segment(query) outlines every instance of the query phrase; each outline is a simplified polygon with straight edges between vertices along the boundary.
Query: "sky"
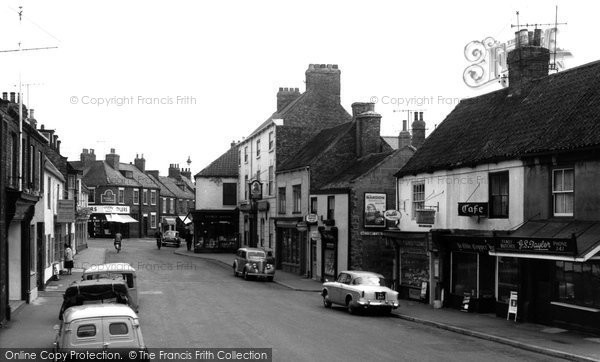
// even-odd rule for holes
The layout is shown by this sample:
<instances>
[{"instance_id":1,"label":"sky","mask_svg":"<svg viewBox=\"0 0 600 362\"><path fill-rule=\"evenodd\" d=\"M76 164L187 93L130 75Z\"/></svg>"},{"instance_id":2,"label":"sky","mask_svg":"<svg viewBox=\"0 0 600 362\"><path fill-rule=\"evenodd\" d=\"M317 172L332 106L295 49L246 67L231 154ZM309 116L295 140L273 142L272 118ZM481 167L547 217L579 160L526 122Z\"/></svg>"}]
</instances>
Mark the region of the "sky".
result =
<instances>
[{"instance_id":1,"label":"sky","mask_svg":"<svg viewBox=\"0 0 600 362\"><path fill-rule=\"evenodd\" d=\"M297 87L305 91L304 72L311 63L337 64L341 70L341 104L351 113L351 103L374 101L376 111L382 115L382 135L391 136L399 133L408 110L423 112L429 134L461 100L499 89L497 82L474 90L465 84L462 74L471 63L465 58L465 46L470 42L492 37L501 43L513 39L518 10L520 23L554 23L557 5L559 26L558 47L570 51L572 56L564 60L565 70L600 59L600 54L593 28L600 6L593 1L415 1L411 2L397 1L121 1L103 0L77 1L7 0L0 4L0 50L48 47L52 49L0 53L0 90L15 93L21 83L25 103L35 110L35 118L48 129L55 129L61 140L61 154L78 161L82 148L94 148L99 160L113 147L121 157L121 162L132 162L137 154L145 156L147 169L157 169L165 176L170 163L187 167L186 161L190 156L192 174L197 173L226 151L232 142L242 140L275 111L278 87ZM23 12L19 23L19 5Z\"/></svg>"}]
</instances>

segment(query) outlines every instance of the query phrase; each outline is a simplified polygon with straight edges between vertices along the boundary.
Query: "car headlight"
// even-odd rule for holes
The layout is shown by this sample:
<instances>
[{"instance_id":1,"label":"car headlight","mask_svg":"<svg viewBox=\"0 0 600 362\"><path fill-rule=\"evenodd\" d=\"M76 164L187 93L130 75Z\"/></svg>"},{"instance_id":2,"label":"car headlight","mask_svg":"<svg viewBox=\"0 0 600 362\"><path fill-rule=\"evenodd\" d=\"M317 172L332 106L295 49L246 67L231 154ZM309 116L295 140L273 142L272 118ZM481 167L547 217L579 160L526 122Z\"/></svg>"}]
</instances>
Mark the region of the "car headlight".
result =
<instances>
[{"instance_id":1,"label":"car headlight","mask_svg":"<svg viewBox=\"0 0 600 362\"><path fill-rule=\"evenodd\" d=\"M255 270L257 268L257 264L255 263L253 263L252 266Z\"/></svg>"}]
</instances>

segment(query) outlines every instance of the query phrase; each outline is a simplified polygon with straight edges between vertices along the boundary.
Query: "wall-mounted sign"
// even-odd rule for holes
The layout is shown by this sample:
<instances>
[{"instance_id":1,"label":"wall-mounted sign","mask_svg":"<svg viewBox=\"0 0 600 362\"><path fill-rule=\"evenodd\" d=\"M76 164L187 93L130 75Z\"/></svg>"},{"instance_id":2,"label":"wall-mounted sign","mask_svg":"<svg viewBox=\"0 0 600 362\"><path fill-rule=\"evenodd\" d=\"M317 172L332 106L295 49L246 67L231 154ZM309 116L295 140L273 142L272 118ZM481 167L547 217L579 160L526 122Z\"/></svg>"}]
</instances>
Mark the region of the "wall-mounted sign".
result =
<instances>
[{"instance_id":1,"label":"wall-mounted sign","mask_svg":"<svg viewBox=\"0 0 600 362\"><path fill-rule=\"evenodd\" d=\"M297 230L301 232L304 232L308 230L308 226L306 222L300 221L302 222L298 222L296 226Z\"/></svg>"},{"instance_id":2,"label":"wall-mounted sign","mask_svg":"<svg viewBox=\"0 0 600 362\"><path fill-rule=\"evenodd\" d=\"M249 187L250 185L250 194L252 199L257 200L262 199L262 184L259 180L255 180L250 182Z\"/></svg>"},{"instance_id":3,"label":"wall-mounted sign","mask_svg":"<svg viewBox=\"0 0 600 362\"><path fill-rule=\"evenodd\" d=\"M399 221L401 218L401 214L399 211L395 210L386 210L383 215L386 220L393 221Z\"/></svg>"},{"instance_id":4,"label":"wall-mounted sign","mask_svg":"<svg viewBox=\"0 0 600 362\"><path fill-rule=\"evenodd\" d=\"M373 228L385 228L385 222L384 213L386 209L386 193L364 193L364 227Z\"/></svg>"},{"instance_id":5,"label":"wall-mounted sign","mask_svg":"<svg viewBox=\"0 0 600 362\"><path fill-rule=\"evenodd\" d=\"M69 223L75 221L75 211L74 200L58 200L57 222L62 223Z\"/></svg>"},{"instance_id":6,"label":"wall-mounted sign","mask_svg":"<svg viewBox=\"0 0 600 362\"><path fill-rule=\"evenodd\" d=\"M488 203L480 202L458 202L458 216L473 216L488 217Z\"/></svg>"},{"instance_id":7,"label":"wall-mounted sign","mask_svg":"<svg viewBox=\"0 0 600 362\"><path fill-rule=\"evenodd\" d=\"M112 204L116 203L116 196L114 192L112 190L108 189L101 194L101 203L104 204Z\"/></svg>"},{"instance_id":8,"label":"wall-mounted sign","mask_svg":"<svg viewBox=\"0 0 600 362\"><path fill-rule=\"evenodd\" d=\"M565 254L572 255L576 253L576 240L573 238L547 238L525 237L505 237L503 236L495 238L495 247L497 252L504 252L508 251L513 252L517 251L517 252L553 254Z\"/></svg>"},{"instance_id":9,"label":"wall-mounted sign","mask_svg":"<svg viewBox=\"0 0 600 362\"><path fill-rule=\"evenodd\" d=\"M129 214L130 212L130 207L128 206L112 205L102 205L98 206L94 205L94 206L89 206L91 213L112 214Z\"/></svg>"},{"instance_id":10,"label":"wall-mounted sign","mask_svg":"<svg viewBox=\"0 0 600 362\"><path fill-rule=\"evenodd\" d=\"M307 214L305 217L305 221L310 224L313 224L318 222L318 215L316 214Z\"/></svg>"},{"instance_id":11,"label":"wall-mounted sign","mask_svg":"<svg viewBox=\"0 0 600 362\"><path fill-rule=\"evenodd\" d=\"M435 214L436 210L430 209L418 209L420 210L416 210L416 220L417 224L433 225L435 222Z\"/></svg>"}]
</instances>

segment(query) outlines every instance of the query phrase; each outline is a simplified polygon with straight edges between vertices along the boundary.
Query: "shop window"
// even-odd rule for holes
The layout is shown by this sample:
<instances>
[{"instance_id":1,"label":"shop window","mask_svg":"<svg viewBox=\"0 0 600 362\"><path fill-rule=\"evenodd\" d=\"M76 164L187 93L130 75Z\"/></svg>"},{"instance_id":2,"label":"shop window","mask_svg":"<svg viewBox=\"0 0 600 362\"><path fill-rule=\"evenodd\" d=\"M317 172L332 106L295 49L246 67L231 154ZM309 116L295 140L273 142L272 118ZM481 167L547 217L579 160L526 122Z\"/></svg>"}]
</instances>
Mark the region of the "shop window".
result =
<instances>
[{"instance_id":1,"label":"shop window","mask_svg":"<svg viewBox=\"0 0 600 362\"><path fill-rule=\"evenodd\" d=\"M513 257L498 257L498 301L508 303L510 296L511 291L518 291L519 278L518 269L518 259Z\"/></svg>"},{"instance_id":2,"label":"shop window","mask_svg":"<svg viewBox=\"0 0 600 362\"><path fill-rule=\"evenodd\" d=\"M286 210L286 191L285 187L282 187L278 189L278 213L281 214L285 214Z\"/></svg>"},{"instance_id":3,"label":"shop window","mask_svg":"<svg viewBox=\"0 0 600 362\"><path fill-rule=\"evenodd\" d=\"M503 172L491 173L489 175L489 218L506 218L510 215L508 214L509 200L509 174L508 170Z\"/></svg>"},{"instance_id":4,"label":"shop window","mask_svg":"<svg viewBox=\"0 0 600 362\"><path fill-rule=\"evenodd\" d=\"M452 291L454 294L461 295L465 293L469 293L472 295L477 295L477 260L478 254L474 253L456 252L452 252Z\"/></svg>"},{"instance_id":5,"label":"shop window","mask_svg":"<svg viewBox=\"0 0 600 362\"><path fill-rule=\"evenodd\" d=\"M429 260L426 254L407 253L403 253L400 255L401 275L401 285L417 288L421 288L423 282L429 282L429 275L428 271L429 267Z\"/></svg>"},{"instance_id":6,"label":"shop window","mask_svg":"<svg viewBox=\"0 0 600 362\"><path fill-rule=\"evenodd\" d=\"M424 181L417 181L412 183L412 219L415 219L417 210L421 210L425 208L425 185Z\"/></svg>"},{"instance_id":7,"label":"shop window","mask_svg":"<svg viewBox=\"0 0 600 362\"><path fill-rule=\"evenodd\" d=\"M328 196L327 199L327 220L334 220L335 210L335 196Z\"/></svg>"},{"instance_id":8,"label":"shop window","mask_svg":"<svg viewBox=\"0 0 600 362\"><path fill-rule=\"evenodd\" d=\"M301 185L294 185L292 186L293 200L293 212L296 213L300 213L301 211Z\"/></svg>"},{"instance_id":9,"label":"shop window","mask_svg":"<svg viewBox=\"0 0 600 362\"><path fill-rule=\"evenodd\" d=\"M583 263L557 261L555 265L555 272L557 287L558 300L561 302L595 308L600 308L600 261L590 261Z\"/></svg>"},{"instance_id":10,"label":"shop window","mask_svg":"<svg viewBox=\"0 0 600 362\"><path fill-rule=\"evenodd\" d=\"M574 180L574 169L559 169L557 170L553 170L553 186L552 190L553 198L553 210L554 216L573 216L573 206L574 194L573 190Z\"/></svg>"},{"instance_id":11,"label":"shop window","mask_svg":"<svg viewBox=\"0 0 600 362\"><path fill-rule=\"evenodd\" d=\"M223 183L223 205L231 205L235 206L237 204L236 195L237 191L237 187L236 183Z\"/></svg>"}]
</instances>

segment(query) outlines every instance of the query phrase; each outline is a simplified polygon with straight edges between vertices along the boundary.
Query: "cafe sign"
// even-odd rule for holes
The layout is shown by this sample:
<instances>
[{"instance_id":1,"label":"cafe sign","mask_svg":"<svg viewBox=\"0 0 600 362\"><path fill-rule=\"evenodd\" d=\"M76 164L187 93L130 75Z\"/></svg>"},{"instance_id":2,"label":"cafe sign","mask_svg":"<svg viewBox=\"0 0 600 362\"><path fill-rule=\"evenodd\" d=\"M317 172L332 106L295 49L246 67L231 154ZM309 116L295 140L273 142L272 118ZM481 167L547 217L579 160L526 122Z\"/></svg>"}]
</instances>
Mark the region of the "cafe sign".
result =
<instances>
[{"instance_id":1,"label":"cafe sign","mask_svg":"<svg viewBox=\"0 0 600 362\"><path fill-rule=\"evenodd\" d=\"M480 202L458 202L458 216L471 216L488 217L488 203Z\"/></svg>"}]
</instances>

